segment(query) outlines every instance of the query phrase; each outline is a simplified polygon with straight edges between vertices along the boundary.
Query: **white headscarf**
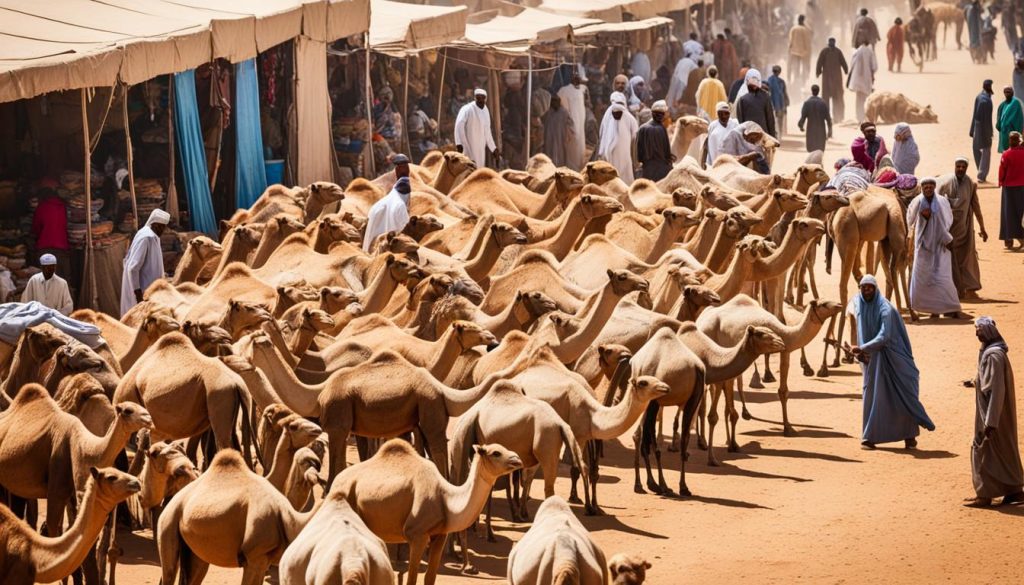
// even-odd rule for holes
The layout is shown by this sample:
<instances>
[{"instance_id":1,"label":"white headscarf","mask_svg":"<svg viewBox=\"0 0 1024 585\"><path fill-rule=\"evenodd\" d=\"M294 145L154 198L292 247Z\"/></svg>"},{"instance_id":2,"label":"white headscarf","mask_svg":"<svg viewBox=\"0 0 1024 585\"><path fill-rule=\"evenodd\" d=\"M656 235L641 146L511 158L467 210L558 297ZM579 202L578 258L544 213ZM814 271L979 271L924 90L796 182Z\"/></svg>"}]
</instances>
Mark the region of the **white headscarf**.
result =
<instances>
[{"instance_id":1,"label":"white headscarf","mask_svg":"<svg viewBox=\"0 0 1024 585\"><path fill-rule=\"evenodd\" d=\"M168 224L171 218L169 213L160 209L154 209L146 222L145 227L150 227L154 224Z\"/></svg>"},{"instance_id":2,"label":"white headscarf","mask_svg":"<svg viewBox=\"0 0 1024 585\"><path fill-rule=\"evenodd\" d=\"M894 140L893 150L891 155L893 163L898 173L907 174L914 174L917 166L920 161L920 155L918 146L912 134L911 125L904 123L898 123L894 129L894 137L902 138L902 140Z\"/></svg>"}]
</instances>

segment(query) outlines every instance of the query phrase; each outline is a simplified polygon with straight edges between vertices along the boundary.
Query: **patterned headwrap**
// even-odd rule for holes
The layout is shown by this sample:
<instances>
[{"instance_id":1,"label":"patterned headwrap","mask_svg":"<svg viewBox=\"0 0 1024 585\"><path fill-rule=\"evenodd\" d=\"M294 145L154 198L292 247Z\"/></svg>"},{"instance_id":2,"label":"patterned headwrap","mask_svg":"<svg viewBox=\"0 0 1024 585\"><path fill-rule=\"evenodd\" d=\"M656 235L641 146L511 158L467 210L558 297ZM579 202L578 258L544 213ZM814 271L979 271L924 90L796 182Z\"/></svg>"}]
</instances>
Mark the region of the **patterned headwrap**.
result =
<instances>
[{"instance_id":1,"label":"patterned headwrap","mask_svg":"<svg viewBox=\"0 0 1024 585\"><path fill-rule=\"evenodd\" d=\"M983 316L976 319L974 323L980 339L986 345L1003 340L994 320L988 316Z\"/></svg>"}]
</instances>

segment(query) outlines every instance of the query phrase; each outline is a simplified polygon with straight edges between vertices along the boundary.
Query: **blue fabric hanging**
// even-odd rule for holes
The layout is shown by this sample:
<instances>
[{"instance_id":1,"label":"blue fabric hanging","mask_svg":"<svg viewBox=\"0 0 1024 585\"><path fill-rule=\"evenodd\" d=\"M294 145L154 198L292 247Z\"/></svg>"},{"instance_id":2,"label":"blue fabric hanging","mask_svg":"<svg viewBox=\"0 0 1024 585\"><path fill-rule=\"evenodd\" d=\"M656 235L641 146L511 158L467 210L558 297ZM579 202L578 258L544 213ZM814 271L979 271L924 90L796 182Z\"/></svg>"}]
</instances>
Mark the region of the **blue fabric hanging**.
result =
<instances>
[{"instance_id":1,"label":"blue fabric hanging","mask_svg":"<svg viewBox=\"0 0 1024 585\"><path fill-rule=\"evenodd\" d=\"M261 131L258 82L255 59L251 59L235 64L235 80L236 84L235 103L236 161L236 204L238 208L248 209L257 200L267 187L267 182Z\"/></svg>"},{"instance_id":2,"label":"blue fabric hanging","mask_svg":"<svg viewBox=\"0 0 1024 585\"><path fill-rule=\"evenodd\" d=\"M174 118L177 149L184 176L185 189L188 199L192 229L216 238L218 232L212 203L203 137L198 111L194 69L175 74L175 83Z\"/></svg>"}]
</instances>

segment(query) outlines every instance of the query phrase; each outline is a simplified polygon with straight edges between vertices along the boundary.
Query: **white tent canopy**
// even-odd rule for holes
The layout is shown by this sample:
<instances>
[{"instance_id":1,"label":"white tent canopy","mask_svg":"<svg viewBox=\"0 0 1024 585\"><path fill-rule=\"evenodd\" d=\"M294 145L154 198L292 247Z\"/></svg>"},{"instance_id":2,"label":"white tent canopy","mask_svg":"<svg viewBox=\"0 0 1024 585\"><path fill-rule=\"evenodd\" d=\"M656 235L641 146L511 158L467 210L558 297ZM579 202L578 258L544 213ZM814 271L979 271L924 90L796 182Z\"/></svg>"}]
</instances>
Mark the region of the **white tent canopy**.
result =
<instances>
[{"instance_id":1,"label":"white tent canopy","mask_svg":"<svg viewBox=\"0 0 1024 585\"><path fill-rule=\"evenodd\" d=\"M466 27L465 40L468 44L487 47L514 53L527 51L534 44L564 40L570 37L574 29L600 23L601 20L550 13L534 9L508 5L504 9L478 13L472 16Z\"/></svg>"},{"instance_id":2,"label":"white tent canopy","mask_svg":"<svg viewBox=\"0 0 1024 585\"><path fill-rule=\"evenodd\" d=\"M451 7L410 4L388 0L371 0L370 37L370 46L373 50L396 55L438 47L464 37L468 10L464 5Z\"/></svg>"},{"instance_id":3,"label":"white tent canopy","mask_svg":"<svg viewBox=\"0 0 1024 585\"><path fill-rule=\"evenodd\" d=\"M600 19L608 23L615 23L627 20L624 15L629 14L635 19L644 19L661 15L676 10L683 10L693 2L686 0L528 0L527 5L552 13Z\"/></svg>"}]
</instances>

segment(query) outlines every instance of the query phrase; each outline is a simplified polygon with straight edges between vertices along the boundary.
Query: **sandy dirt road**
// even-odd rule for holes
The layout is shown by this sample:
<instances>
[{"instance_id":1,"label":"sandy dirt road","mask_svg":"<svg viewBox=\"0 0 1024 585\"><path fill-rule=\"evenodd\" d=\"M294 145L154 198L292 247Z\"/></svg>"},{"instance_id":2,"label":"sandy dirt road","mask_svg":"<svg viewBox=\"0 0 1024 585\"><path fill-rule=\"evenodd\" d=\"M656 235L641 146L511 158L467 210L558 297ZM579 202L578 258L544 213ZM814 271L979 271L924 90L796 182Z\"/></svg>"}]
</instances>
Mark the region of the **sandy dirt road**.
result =
<instances>
[{"instance_id":1,"label":"sandy dirt road","mask_svg":"<svg viewBox=\"0 0 1024 585\"><path fill-rule=\"evenodd\" d=\"M847 364L827 379L806 378L794 370L789 411L800 436L784 438L775 383L763 391L749 391L750 408L757 420L739 422L740 454L725 453L723 431L718 431L721 468L706 467L706 453L692 449L688 483L695 496L686 501L633 493L631 439L607 444L599 496L608 516L582 519L609 557L616 552L642 553L653 563L648 582L656 584L703 583L921 583L1024 583L1024 507L979 511L960 507L961 499L972 495L969 450L973 429L974 393L959 382L974 375L978 345L969 321L926 320L908 327L922 376L922 399L938 429L922 435L916 453L888 446L871 453L859 449L861 410L859 370ZM1000 31L997 61L987 66L972 66L966 51L940 50L940 62L927 64L924 73L878 74L877 89L899 91L936 109L941 123L913 127L922 155L919 175L951 172L955 155L970 156L969 121L973 100L984 78L994 78L997 91L1010 80L1011 63ZM1021 309L1024 254L1005 252L994 237L980 247L984 300L964 306L971 315L992 314L1006 337L1019 372L1024 370L1019 351L1024 345L1024 314ZM438 582L463 584L504 580L507 553L528 526L498 521L498 543L472 540L481 574L475 577L458 576L457 566L449 561ZM119 584L158 583L159 571L155 548L141 534L125 538L126 553L118 572ZM803 136L788 138L776 161L775 170L790 170L803 160ZM987 184L980 193L990 234L998 234L999 190ZM838 127L824 159L827 166L847 151L856 130L851 125ZM213 568L205 582L214 585L239 582L241 571ZM824 297L838 300L836 280L817 267ZM678 478L677 454L667 454L668 482L674 486ZM795 133L800 99L794 95L788 124ZM815 341L808 352L816 368L821 356L822 344ZM508 515L503 496L494 502L497 515ZM879 133L891 144L892 126L880 126ZM568 480L558 479L558 494L568 494ZM876 50L884 70L884 42ZM853 114L853 95L847 95L847 113ZM543 494L535 483L534 498ZM996 153L991 176L996 177ZM904 71L916 69L906 61ZM1018 392L1018 411L1024 405Z\"/></svg>"}]
</instances>

